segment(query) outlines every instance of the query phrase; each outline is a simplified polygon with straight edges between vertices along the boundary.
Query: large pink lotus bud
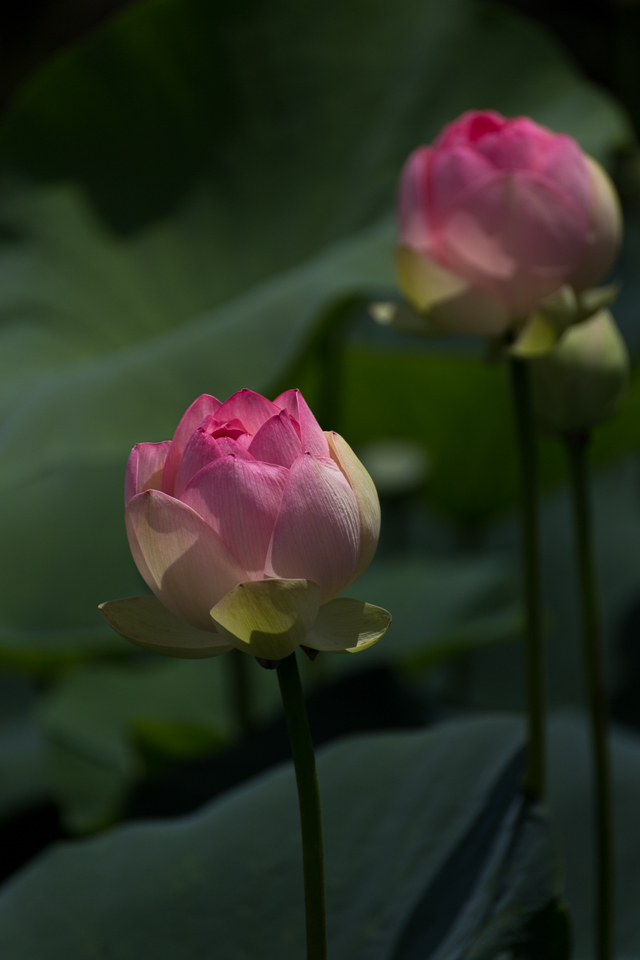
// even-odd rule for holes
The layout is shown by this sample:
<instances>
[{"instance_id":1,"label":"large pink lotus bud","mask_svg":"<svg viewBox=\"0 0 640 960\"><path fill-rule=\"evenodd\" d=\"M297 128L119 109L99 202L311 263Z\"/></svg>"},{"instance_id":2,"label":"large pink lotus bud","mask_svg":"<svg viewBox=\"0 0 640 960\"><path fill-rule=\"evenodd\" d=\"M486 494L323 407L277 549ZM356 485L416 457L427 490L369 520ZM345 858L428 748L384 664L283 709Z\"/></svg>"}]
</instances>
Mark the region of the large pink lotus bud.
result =
<instances>
[{"instance_id":1,"label":"large pink lotus bud","mask_svg":"<svg viewBox=\"0 0 640 960\"><path fill-rule=\"evenodd\" d=\"M591 286L603 277L613 262L621 237L621 218L617 197L607 174L569 135L556 134L525 117L508 119L492 111L469 111L444 129L431 147L418 147L408 158L401 177L398 202L399 235L398 272L401 288L415 308L424 313L431 312L434 329L495 335L527 317L545 300L568 284L577 292Z\"/></svg>"},{"instance_id":2,"label":"large pink lotus bud","mask_svg":"<svg viewBox=\"0 0 640 960\"><path fill-rule=\"evenodd\" d=\"M223 403L208 395L200 396L185 413L171 442L136 444L128 461L125 483L125 518L130 547L138 569L155 597L130 598L101 605L102 612L118 633L147 648L177 656L213 656L233 646L268 660L281 659L301 644L317 650L361 650L384 634L390 619L385 610L353 600L332 600L366 569L376 549L381 521L378 500L371 478L344 440L335 433L324 433L298 390L287 391L273 402L250 390L241 390Z\"/></svg>"}]
</instances>

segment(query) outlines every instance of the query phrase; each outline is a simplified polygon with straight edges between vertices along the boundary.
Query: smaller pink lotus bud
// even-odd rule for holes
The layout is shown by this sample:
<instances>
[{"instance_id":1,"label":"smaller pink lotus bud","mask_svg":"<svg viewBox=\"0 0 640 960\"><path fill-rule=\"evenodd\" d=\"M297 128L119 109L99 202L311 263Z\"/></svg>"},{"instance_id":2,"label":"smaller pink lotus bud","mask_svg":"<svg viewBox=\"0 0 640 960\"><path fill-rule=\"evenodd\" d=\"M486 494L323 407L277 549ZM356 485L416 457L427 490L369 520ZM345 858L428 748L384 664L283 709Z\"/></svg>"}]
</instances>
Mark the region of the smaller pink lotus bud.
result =
<instances>
[{"instance_id":1,"label":"smaller pink lotus bud","mask_svg":"<svg viewBox=\"0 0 640 960\"><path fill-rule=\"evenodd\" d=\"M373 482L346 442L335 433L324 433L298 390L289 390L273 401L249 390L241 390L223 403L208 395L200 396L185 412L171 441L136 444L130 455L125 478L125 520L131 551L139 572L155 596L112 601L100 607L105 617L120 634L148 649L174 656L204 657L226 652L234 646L264 660L279 660L299 646L330 651L364 649L384 634L391 618L384 610L358 601L333 598L361 575L373 557L379 536L380 510Z\"/></svg>"},{"instance_id":2,"label":"smaller pink lotus bud","mask_svg":"<svg viewBox=\"0 0 640 960\"><path fill-rule=\"evenodd\" d=\"M400 285L411 304L443 331L496 335L528 317L542 302L568 284L579 292L601 280L613 263L621 238L621 214L615 191L606 173L566 134L556 134L526 117L507 119L492 111L470 111L446 127L431 146L416 148L406 162L400 181L398 200L399 243L398 274Z\"/></svg>"}]
</instances>

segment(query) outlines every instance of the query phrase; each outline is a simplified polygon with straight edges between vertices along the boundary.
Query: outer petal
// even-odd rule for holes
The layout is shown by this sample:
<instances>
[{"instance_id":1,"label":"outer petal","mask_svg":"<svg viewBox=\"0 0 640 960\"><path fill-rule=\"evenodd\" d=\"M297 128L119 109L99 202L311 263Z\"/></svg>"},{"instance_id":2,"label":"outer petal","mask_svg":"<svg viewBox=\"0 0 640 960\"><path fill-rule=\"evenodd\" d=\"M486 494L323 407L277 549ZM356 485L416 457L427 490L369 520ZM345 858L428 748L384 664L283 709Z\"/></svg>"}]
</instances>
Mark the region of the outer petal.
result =
<instances>
[{"instance_id":1,"label":"outer petal","mask_svg":"<svg viewBox=\"0 0 640 960\"><path fill-rule=\"evenodd\" d=\"M570 278L582 256L587 242L588 223L579 207L551 183L534 174L520 173L503 175L459 197L459 202L451 210L440 231L440 253L449 268L486 292L504 301L513 319L525 318L542 299L552 294Z\"/></svg>"},{"instance_id":2,"label":"outer petal","mask_svg":"<svg viewBox=\"0 0 640 960\"><path fill-rule=\"evenodd\" d=\"M318 584L322 588L324 602L339 593L352 580L358 561L360 549L360 522L356 497L344 475L333 461L316 459L308 453L297 459L290 470L273 534L267 565L269 576L290 578L302 577Z\"/></svg>"},{"instance_id":3,"label":"outer petal","mask_svg":"<svg viewBox=\"0 0 640 960\"><path fill-rule=\"evenodd\" d=\"M427 202L427 180L429 167L434 148L420 147L411 153L403 168L400 179L397 203L398 226L400 243L422 252L429 252L430 242Z\"/></svg>"},{"instance_id":4,"label":"outer petal","mask_svg":"<svg viewBox=\"0 0 640 960\"><path fill-rule=\"evenodd\" d=\"M150 490L134 497L127 506L125 516L128 538L134 560L144 580L163 605L179 618L200 629L212 630L209 609L238 583L247 579L247 573L217 533L186 504L158 491Z\"/></svg>"},{"instance_id":5,"label":"outer petal","mask_svg":"<svg viewBox=\"0 0 640 960\"><path fill-rule=\"evenodd\" d=\"M467 281L441 266L431 259L406 247L399 247L396 252L396 267L399 285L411 303L425 318L428 326L424 332L493 336L504 332L510 324L509 311L503 302L470 285Z\"/></svg>"},{"instance_id":6,"label":"outer petal","mask_svg":"<svg viewBox=\"0 0 640 960\"><path fill-rule=\"evenodd\" d=\"M292 653L308 634L317 616L321 598L320 588L314 583L303 579L267 579L241 583L211 609L211 616L221 634L236 647L255 656L269 660L280 660Z\"/></svg>"},{"instance_id":7,"label":"outer petal","mask_svg":"<svg viewBox=\"0 0 640 960\"><path fill-rule=\"evenodd\" d=\"M592 191L591 176L586 156L573 138L564 134L555 134L551 146L543 162L539 165L538 170L546 179L550 180L568 197L575 203L582 212L583 216L589 219L592 205Z\"/></svg>"},{"instance_id":8,"label":"outer petal","mask_svg":"<svg viewBox=\"0 0 640 960\"><path fill-rule=\"evenodd\" d=\"M175 432L170 450L165 463L162 481L162 491L173 494L175 476L181 456L189 438L194 431L206 417L215 413L222 404L215 397L208 395L201 395L190 406L181 419Z\"/></svg>"},{"instance_id":9,"label":"outer petal","mask_svg":"<svg viewBox=\"0 0 640 960\"><path fill-rule=\"evenodd\" d=\"M148 489L160 489L165 461L171 446L171 441L164 441L159 443L144 443L136 444L132 450L127 463L125 478L125 506L133 496Z\"/></svg>"},{"instance_id":10,"label":"outer petal","mask_svg":"<svg viewBox=\"0 0 640 960\"><path fill-rule=\"evenodd\" d=\"M220 422L236 419L240 421L247 433L255 435L265 421L280 411L270 400L255 392L246 388L234 394L222 404L216 416Z\"/></svg>"},{"instance_id":11,"label":"outer petal","mask_svg":"<svg viewBox=\"0 0 640 960\"><path fill-rule=\"evenodd\" d=\"M292 389L281 394L273 403L279 407L286 410L294 421L299 427L303 452L308 452L318 457L329 457L329 452L323 432L312 412L298 389Z\"/></svg>"},{"instance_id":12,"label":"outer petal","mask_svg":"<svg viewBox=\"0 0 640 960\"><path fill-rule=\"evenodd\" d=\"M339 653L350 653L359 652L373 645L385 634L391 622L391 615L383 608L354 599L344 598L337 598L321 606L316 621L304 641L304 646L321 651Z\"/></svg>"},{"instance_id":13,"label":"outer petal","mask_svg":"<svg viewBox=\"0 0 640 960\"><path fill-rule=\"evenodd\" d=\"M501 179L502 175L491 161L469 147L457 147L447 150L436 150L430 164L429 201L430 213L433 219L433 229L439 229L451 212L459 206L461 197L466 195L469 191L494 180Z\"/></svg>"},{"instance_id":14,"label":"outer petal","mask_svg":"<svg viewBox=\"0 0 640 960\"><path fill-rule=\"evenodd\" d=\"M287 470L279 466L233 456L219 458L201 470L190 482L180 497L218 533L233 552L249 575L242 579L263 578L267 553L287 479Z\"/></svg>"},{"instance_id":15,"label":"outer petal","mask_svg":"<svg viewBox=\"0 0 640 960\"><path fill-rule=\"evenodd\" d=\"M279 465L289 468L297 457L301 456L303 452L301 442L289 416L286 410L282 410L279 414L269 419L262 425L249 446L249 452L256 460Z\"/></svg>"},{"instance_id":16,"label":"outer petal","mask_svg":"<svg viewBox=\"0 0 640 960\"><path fill-rule=\"evenodd\" d=\"M586 161L592 188L592 205L590 221L591 226L585 253L571 281L575 289L579 291L589 287L596 283L608 272L614 261L620 246L623 228L621 207L617 193L607 173L593 158L587 156Z\"/></svg>"},{"instance_id":17,"label":"outer petal","mask_svg":"<svg viewBox=\"0 0 640 960\"><path fill-rule=\"evenodd\" d=\"M357 580L372 561L377 547L380 531L381 516L379 500L375 486L369 474L346 441L338 433L332 432L326 434L333 458L346 478L355 495L358 507L360 526L359 554L356 568L350 582Z\"/></svg>"},{"instance_id":18,"label":"outer petal","mask_svg":"<svg viewBox=\"0 0 640 960\"><path fill-rule=\"evenodd\" d=\"M136 645L152 652L167 656L188 659L198 659L214 657L231 650L232 646L220 634L197 629L172 614L154 596L140 596L105 602L99 605L101 613L113 629L123 637Z\"/></svg>"}]
</instances>

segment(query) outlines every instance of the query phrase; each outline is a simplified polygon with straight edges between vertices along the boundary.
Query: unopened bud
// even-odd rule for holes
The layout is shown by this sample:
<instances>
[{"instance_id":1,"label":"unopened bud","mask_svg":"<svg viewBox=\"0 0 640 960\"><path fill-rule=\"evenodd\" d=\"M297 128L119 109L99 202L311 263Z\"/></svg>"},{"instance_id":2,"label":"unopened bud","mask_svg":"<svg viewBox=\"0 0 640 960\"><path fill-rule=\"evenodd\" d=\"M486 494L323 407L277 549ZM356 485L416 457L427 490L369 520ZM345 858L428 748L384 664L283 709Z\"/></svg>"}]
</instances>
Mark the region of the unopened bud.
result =
<instances>
[{"instance_id":1,"label":"unopened bud","mask_svg":"<svg viewBox=\"0 0 640 960\"><path fill-rule=\"evenodd\" d=\"M543 357L530 361L535 415L539 427L544 431L562 434L567 432L588 430L613 416L622 400L628 380L629 370L629 358L625 343L609 311L601 310L588 320L569 328L552 351Z\"/></svg>"}]
</instances>

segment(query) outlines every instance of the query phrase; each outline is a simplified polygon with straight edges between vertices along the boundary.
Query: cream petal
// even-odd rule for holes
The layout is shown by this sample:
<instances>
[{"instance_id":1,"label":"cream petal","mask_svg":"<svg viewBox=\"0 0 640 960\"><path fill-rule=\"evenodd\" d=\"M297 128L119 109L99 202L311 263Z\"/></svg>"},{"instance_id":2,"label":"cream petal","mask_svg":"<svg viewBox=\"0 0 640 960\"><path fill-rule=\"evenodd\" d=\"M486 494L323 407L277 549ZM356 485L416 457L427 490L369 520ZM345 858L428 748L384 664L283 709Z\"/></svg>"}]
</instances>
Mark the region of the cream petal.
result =
<instances>
[{"instance_id":1,"label":"cream petal","mask_svg":"<svg viewBox=\"0 0 640 960\"><path fill-rule=\"evenodd\" d=\"M211 616L220 634L237 648L265 660L280 660L292 653L308 634L318 614L322 591L315 583L302 579L265 579L241 583L211 609Z\"/></svg>"},{"instance_id":2,"label":"cream petal","mask_svg":"<svg viewBox=\"0 0 640 960\"><path fill-rule=\"evenodd\" d=\"M409 248L401 246L396 250L396 269L399 286L413 307L424 317L428 324L425 333L464 334L494 336L504 332L510 326L510 316L505 304L496 298L472 286L465 280L428 257Z\"/></svg>"},{"instance_id":3,"label":"cream petal","mask_svg":"<svg viewBox=\"0 0 640 960\"><path fill-rule=\"evenodd\" d=\"M357 600L348 598L337 598L321 606L316 621L304 641L304 646L319 651L338 653L350 653L359 652L373 645L386 633L392 619L390 613L383 608Z\"/></svg>"},{"instance_id":4,"label":"cream petal","mask_svg":"<svg viewBox=\"0 0 640 960\"><path fill-rule=\"evenodd\" d=\"M179 618L200 629L212 630L209 614L211 607L238 583L248 579L247 573L217 533L188 505L161 492L149 490L132 498L125 511L126 527L133 558L144 580L163 605Z\"/></svg>"},{"instance_id":5,"label":"cream petal","mask_svg":"<svg viewBox=\"0 0 640 960\"><path fill-rule=\"evenodd\" d=\"M199 630L175 616L153 596L140 596L105 602L99 605L100 611L111 627L124 638L143 649L166 656L187 659L198 659L214 657L234 649L218 632Z\"/></svg>"},{"instance_id":6,"label":"cream petal","mask_svg":"<svg viewBox=\"0 0 640 960\"><path fill-rule=\"evenodd\" d=\"M377 547L380 531L381 517L379 500L375 486L369 474L346 441L339 434L329 431L326 435L333 458L346 478L355 495L358 507L360 526L360 539L357 566L350 583L358 579L371 562Z\"/></svg>"},{"instance_id":7,"label":"cream petal","mask_svg":"<svg viewBox=\"0 0 640 960\"><path fill-rule=\"evenodd\" d=\"M593 158L586 156L593 192L593 199L591 217L591 228L585 252L571 281L574 288L579 291L592 286L604 277L611 267L620 248L623 230L622 213L618 196L614 186L605 170Z\"/></svg>"}]
</instances>

